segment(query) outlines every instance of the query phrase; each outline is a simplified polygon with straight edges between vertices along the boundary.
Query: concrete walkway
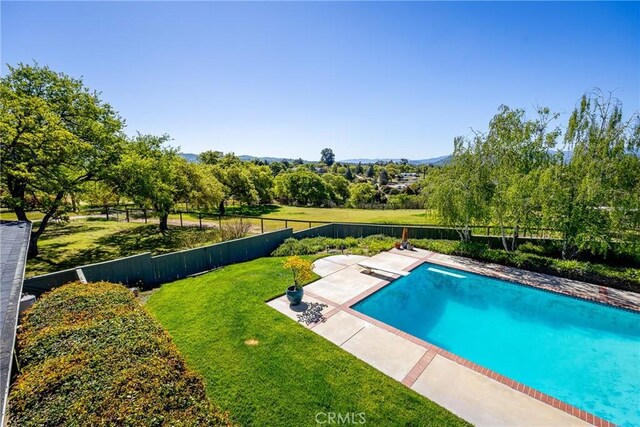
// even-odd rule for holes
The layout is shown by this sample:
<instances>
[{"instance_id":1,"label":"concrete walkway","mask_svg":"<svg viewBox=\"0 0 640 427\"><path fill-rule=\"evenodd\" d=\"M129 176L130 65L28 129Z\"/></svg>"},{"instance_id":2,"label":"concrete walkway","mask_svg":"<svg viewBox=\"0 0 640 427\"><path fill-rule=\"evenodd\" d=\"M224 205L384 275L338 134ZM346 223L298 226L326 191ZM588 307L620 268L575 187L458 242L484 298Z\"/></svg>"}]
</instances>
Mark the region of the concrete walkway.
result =
<instances>
[{"instance_id":1,"label":"concrete walkway","mask_svg":"<svg viewBox=\"0 0 640 427\"><path fill-rule=\"evenodd\" d=\"M422 250L404 251L394 249L369 258L353 255L340 255L319 259L314 264L314 271L322 278L305 287L305 298L300 306L290 306L285 295L266 303L379 370L477 426L571 426L594 425L608 426L613 424L471 362L351 309L351 305L375 292L398 277L389 273L367 274L356 264L365 259L390 269L409 271L426 261L492 276L575 296L609 303L636 310L640 309L640 298L635 294L609 289L605 292L598 286L496 265L490 265L463 258L444 255ZM313 311L314 317L304 314Z\"/></svg>"}]
</instances>

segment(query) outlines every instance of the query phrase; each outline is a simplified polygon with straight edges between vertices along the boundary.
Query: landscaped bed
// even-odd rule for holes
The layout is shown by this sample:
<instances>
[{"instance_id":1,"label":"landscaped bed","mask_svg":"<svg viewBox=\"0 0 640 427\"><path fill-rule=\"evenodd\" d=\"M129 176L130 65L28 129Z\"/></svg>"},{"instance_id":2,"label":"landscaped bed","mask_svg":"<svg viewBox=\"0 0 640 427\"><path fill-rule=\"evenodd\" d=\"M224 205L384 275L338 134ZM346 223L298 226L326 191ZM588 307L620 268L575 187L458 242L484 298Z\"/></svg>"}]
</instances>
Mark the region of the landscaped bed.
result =
<instances>
[{"instance_id":1,"label":"landscaped bed","mask_svg":"<svg viewBox=\"0 0 640 427\"><path fill-rule=\"evenodd\" d=\"M388 377L266 305L265 301L282 294L291 281L290 273L282 268L283 258L273 257L232 265L208 274L164 285L150 297L147 306L167 329L191 366L204 376L209 397L230 414L231 419L243 425L270 426L294 426L317 425L317 421L326 421L328 413L348 415L363 413L368 425L467 425L464 421ZM360 420L360 415L351 415L351 419Z\"/></svg>"},{"instance_id":2,"label":"landscaped bed","mask_svg":"<svg viewBox=\"0 0 640 427\"><path fill-rule=\"evenodd\" d=\"M612 255L609 260L611 264L581 260L564 260L558 258L557 249L550 243L543 245L523 244L515 251L507 252L501 249L495 249L480 243L464 243L459 241L424 239L411 239L411 243L416 247L450 255L462 256L488 262L510 266L533 271L640 293L640 262L637 255L632 253ZM381 235L375 235L364 238L335 238L319 237L303 239L288 239L272 254L278 256L307 255L336 250L344 250L354 254L372 255L392 248L397 239Z\"/></svg>"},{"instance_id":3,"label":"landscaped bed","mask_svg":"<svg viewBox=\"0 0 640 427\"><path fill-rule=\"evenodd\" d=\"M229 425L228 418L209 403L200 377L188 369L170 337L136 300L132 292L120 285L102 282L89 284L76 283L63 286L44 295L23 318L18 338L20 374L10 393L9 408L10 426L54 426L63 425L86 426L160 426Z\"/></svg>"}]
</instances>

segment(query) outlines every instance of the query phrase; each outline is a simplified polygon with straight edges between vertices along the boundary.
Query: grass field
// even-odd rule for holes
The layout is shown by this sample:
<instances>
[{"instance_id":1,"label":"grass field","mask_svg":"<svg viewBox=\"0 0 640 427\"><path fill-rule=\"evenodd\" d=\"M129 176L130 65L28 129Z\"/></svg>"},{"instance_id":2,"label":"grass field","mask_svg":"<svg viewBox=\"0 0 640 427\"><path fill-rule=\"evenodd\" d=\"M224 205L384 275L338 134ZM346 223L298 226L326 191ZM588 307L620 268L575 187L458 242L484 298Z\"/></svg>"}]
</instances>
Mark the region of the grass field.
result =
<instances>
[{"instance_id":1,"label":"grass field","mask_svg":"<svg viewBox=\"0 0 640 427\"><path fill-rule=\"evenodd\" d=\"M295 207L291 206L265 205L267 206L244 207L231 207L227 209L227 214L240 214L270 218L310 221L345 222L357 222L391 224L438 224L438 219L435 212L421 209L373 210L363 209L329 208ZM16 219L14 212L4 211L0 213L0 219L9 220ZM38 220L42 218L43 214L39 212L29 212L29 219ZM198 217L194 215L184 214L183 221L198 221ZM180 216L174 213L170 218L178 221ZM82 215L69 212L68 216ZM275 221L269 221L264 224L275 224ZM178 209L185 209L179 205ZM293 222L289 225L295 226Z\"/></svg>"},{"instance_id":2,"label":"grass field","mask_svg":"<svg viewBox=\"0 0 640 427\"><path fill-rule=\"evenodd\" d=\"M435 212L421 209L416 210L408 209L386 210L353 209L341 208L320 208L267 205L252 207L231 207L226 210L226 215L236 215L259 216L270 220L264 222L265 226L283 228L283 221L277 221L273 219L306 221L307 224L297 224L291 221L288 225L294 228L304 228L308 227L308 222L354 222L388 224L396 224L431 225L439 223ZM183 220L198 221L197 215L183 214ZM206 218L202 221L216 222L215 218ZM177 220L179 215L175 214L170 217Z\"/></svg>"},{"instance_id":3,"label":"grass field","mask_svg":"<svg viewBox=\"0 0 640 427\"><path fill-rule=\"evenodd\" d=\"M0 219L3 220L16 220L17 218L14 212L12 211L4 211L0 212ZM32 221L39 220L43 218L44 214L40 212L28 212L27 214L27 218Z\"/></svg>"},{"instance_id":4,"label":"grass field","mask_svg":"<svg viewBox=\"0 0 640 427\"><path fill-rule=\"evenodd\" d=\"M437 224L437 215L433 211L404 209L392 210L376 210L356 209L334 208L308 208L285 206L278 206L277 210L265 214L264 217L292 219L297 219L307 221L350 222L376 223L387 224Z\"/></svg>"},{"instance_id":5,"label":"grass field","mask_svg":"<svg viewBox=\"0 0 640 427\"><path fill-rule=\"evenodd\" d=\"M74 220L67 223L51 224L45 231L39 240L39 256L27 262L26 275L30 276L52 272L85 264L103 261L148 251L154 254L164 253L186 248L198 246L219 241L219 231L210 229L201 230L192 227L186 228L172 227L167 235L159 233L156 224L130 223L92 219L90 220Z\"/></svg>"},{"instance_id":6,"label":"grass field","mask_svg":"<svg viewBox=\"0 0 640 427\"><path fill-rule=\"evenodd\" d=\"M257 260L229 266L209 274L164 285L150 296L146 305L169 332L190 366L204 377L209 398L222 409L228 411L232 420L246 426L317 426L315 417L318 412L365 413L366 425L458 426L466 423L434 403L426 399L266 305L265 301L283 293L290 280L289 273L282 269L283 258L262 258Z\"/></svg>"}]
</instances>

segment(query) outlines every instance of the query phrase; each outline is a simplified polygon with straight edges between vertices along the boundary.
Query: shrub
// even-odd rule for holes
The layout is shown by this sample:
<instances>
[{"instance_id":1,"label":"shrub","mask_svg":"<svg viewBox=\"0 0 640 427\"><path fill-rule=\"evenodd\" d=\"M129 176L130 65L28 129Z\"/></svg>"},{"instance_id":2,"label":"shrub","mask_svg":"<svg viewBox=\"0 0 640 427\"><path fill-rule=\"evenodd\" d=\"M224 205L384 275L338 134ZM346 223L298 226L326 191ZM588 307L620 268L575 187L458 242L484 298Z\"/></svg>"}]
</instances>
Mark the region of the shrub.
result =
<instances>
[{"instance_id":1,"label":"shrub","mask_svg":"<svg viewBox=\"0 0 640 427\"><path fill-rule=\"evenodd\" d=\"M89 284L73 283L56 289L46 294L25 314L18 337L18 360L22 370L10 393L10 424L23 426L60 425L179 426L194 425L229 425L229 420L208 402L202 380L189 370L170 337L134 298L132 293L121 285L101 282Z\"/></svg>"},{"instance_id":2,"label":"shrub","mask_svg":"<svg viewBox=\"0 0 640 427\"><path fill-rule=\"evenodd\" d=\"M226 221L222 226L221 235L223 241L230 240L239 239L247 236L251 229L251 224L247 222L243 222L237 219Z\"/></svg>"},{"instance_id":3,"label":"shrub","mask_svg":"<svg viewBox=\"0 0 640 427\"><path fill-rule=\"evenodd\" d=\"M392 248L396 239L382 235L375 235L362 238L347 237L343 239L337 238L320 237L301 239L289 238L272 253L272 256L310 255L320 253L327 250L346 249L351 253L356 254L365 254L372 255Z\"/></svg>"}]
</instances>

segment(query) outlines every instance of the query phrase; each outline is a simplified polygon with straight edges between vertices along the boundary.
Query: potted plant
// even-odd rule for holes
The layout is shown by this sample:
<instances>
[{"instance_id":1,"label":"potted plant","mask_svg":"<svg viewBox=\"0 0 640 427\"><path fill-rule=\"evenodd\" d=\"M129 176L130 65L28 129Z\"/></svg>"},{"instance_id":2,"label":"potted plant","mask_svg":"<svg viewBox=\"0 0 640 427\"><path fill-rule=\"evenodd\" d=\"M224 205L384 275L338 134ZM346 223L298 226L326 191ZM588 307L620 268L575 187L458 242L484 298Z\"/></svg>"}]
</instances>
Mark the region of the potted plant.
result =
<instances>
[{"instance_id":1,"label":"potted plant","mask_svg":"<svg viewBox=\"0 0 640 427\"><path fill-rule=\"evenodd\" d=\"M312 276L312 263L297 256L294 256L287 258L283 265L284 268L291 271L292 273L294 284L288 287L286 292L287 298L291 305L298 305L302 300L304 293L302 284L308 281Z\"/></svg>"},{"instance_id":2,"label":"potted plant","mask_svg":"<svg viewBox=\"0 0 640 427\"><path fill-rule=\"evenodd\" d=\"M407 249L408 241L408 230L405 226L405 228L403 228L402 236L402 240L401 245L403 249Z\"/></svg>"}]
</instances>

